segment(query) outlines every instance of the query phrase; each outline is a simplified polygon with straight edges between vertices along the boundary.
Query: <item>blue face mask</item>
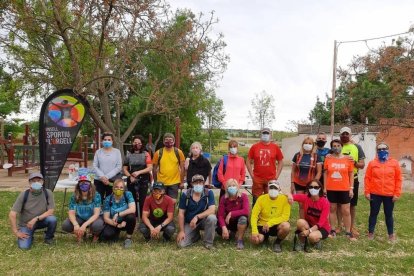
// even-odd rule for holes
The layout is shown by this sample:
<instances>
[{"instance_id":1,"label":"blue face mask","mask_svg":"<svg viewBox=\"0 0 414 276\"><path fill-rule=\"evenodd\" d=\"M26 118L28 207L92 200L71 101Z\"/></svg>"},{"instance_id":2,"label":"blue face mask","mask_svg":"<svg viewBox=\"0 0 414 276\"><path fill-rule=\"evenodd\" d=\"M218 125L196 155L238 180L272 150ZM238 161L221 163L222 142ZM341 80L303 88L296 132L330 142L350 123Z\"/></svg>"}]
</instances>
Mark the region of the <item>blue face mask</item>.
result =
<instances>
[{"instance_id":1,"label":"blue face mask","mask_svg":"<svg viewBox=\"0 0 414 276\"><path fill-rule=\"evenodd\" d=\"M202 193L203 191L203 187L204 189L203 185L194 185L193 188L194 192L198 193Z\"/></svg>"},{"instance_id":2,"label":"blue face mask","mask_svg":"<svg viewBox=\"0 0 414 276\"><path fill-rule=\"evenodd\" d=\"M377 152L378 158L381 162L386 162L384 161L388 160L389 154L388 150L382 150Z\"/></svg>"},{"instance_id":3,"label":"blue face mask","mask_svg":"<svg viewBox=\"0 0 414 276\"><path fill-rule=\"evenodd\" d=\"M232 196L235 195L236 195L237 191L238 193L238 188L235 186L231 186L227 188L227 190L228 194Z\"/></svg>"},{"instance_id":4,"label":"blue face mask","mask_svg":"<svg viewBox=\"0 0 414 276\"><path fill-rule=\"evenodd\" d=\"M103 141L102 144L104 148L108 148L112 146L112 141Z\"/></svg>"},{"instance_id":5,"label":"blue face mask","mask_svg":"<svg viewBox=\"0 0 414 276\"><path fill-rule=\"evenodd\" d=\"M38 191L42 189L42 183L38 182L35 182L31 183L31 186L32 190Z\"/></svg>"}]
</instances>

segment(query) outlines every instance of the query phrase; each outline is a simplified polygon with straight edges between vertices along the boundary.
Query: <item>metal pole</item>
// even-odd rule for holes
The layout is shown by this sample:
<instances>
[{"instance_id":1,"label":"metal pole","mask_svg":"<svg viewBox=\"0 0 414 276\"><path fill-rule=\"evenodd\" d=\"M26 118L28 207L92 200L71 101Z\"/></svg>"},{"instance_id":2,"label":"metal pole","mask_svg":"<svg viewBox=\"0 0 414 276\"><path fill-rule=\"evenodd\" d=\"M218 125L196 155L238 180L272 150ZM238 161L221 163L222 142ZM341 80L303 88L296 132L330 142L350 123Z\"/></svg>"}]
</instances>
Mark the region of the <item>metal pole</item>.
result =
<instances>
[{"instance_id":1,"label":"metal pole","mask_svg":"<svg viewBox=\"0 0 414 276\"><path fill-rule=\"evenodd\" d=\"M331 114L331 122L330 133L332 141L333 139L334 131L334 127L335 121L334 123L335 105L335 99L336 87L336 83L337 63L337 57L338 45L336 40L334 40L334 48L333 67L333 76L332 87Z\"/></svg>"}]
</instances>

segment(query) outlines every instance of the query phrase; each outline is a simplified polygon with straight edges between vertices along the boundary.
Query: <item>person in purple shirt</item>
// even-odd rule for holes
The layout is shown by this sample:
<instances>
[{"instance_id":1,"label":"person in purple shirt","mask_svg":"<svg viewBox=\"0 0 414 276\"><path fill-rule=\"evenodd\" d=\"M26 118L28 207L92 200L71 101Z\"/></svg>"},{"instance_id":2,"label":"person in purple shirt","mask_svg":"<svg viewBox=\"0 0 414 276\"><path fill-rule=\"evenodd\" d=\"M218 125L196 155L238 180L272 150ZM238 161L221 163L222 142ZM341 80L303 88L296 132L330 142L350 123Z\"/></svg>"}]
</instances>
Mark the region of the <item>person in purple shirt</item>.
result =
<instances>
[{"instance_id":1,"label":"person in purple shirt","mask_svg":"<svg viewBox=\"0 0 414 276\"><path fill-rule=\"evenodd\" d=\"M244 244L243 237L248 224L248 218L250 211L249 205L249 201L247 195L243 193L240 189L238 181L235 179L231 178L226 181L226 187L225 196L221 197L219 204L217 218L218 216L218 222L217 233L224 239L229 239L232 234L236 236L237 242L237 249L240 250L244 248Z\"/></svg>"}]
</instances>

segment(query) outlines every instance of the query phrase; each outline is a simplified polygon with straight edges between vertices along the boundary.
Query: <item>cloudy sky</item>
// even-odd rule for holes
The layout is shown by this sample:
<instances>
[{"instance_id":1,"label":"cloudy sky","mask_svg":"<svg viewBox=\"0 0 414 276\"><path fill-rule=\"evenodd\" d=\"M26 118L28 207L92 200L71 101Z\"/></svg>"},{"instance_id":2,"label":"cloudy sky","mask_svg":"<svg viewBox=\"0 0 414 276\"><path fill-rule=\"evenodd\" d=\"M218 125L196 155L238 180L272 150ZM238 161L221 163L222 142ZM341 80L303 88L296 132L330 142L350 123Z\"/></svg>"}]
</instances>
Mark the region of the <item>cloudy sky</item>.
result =
<instances>
[{"instance_id":1,"label":"cloudy sky","mask_svg":"<svg viewBox=\"0 0 414 276\"><path fill-rule=\"evenodd\" d=\"M230 55L231 60L216 93L224 102L226 113L226 127L257 129L249 122L248 115L254 94L264 90L274 96L276 120L271 128L284 131L288 121L306 119L318 96L324 100L326 92L331 95L334 40L345 41L371 38L406 32L414 22L414 1L410 0L366 0L330 1L326 0L312 1L302 0L292 1L270 0L170 0L173 8L188 8L197 13L207 13L213 10L220 21L215 27L215 31L223 33L227 44L226 52ZM384 43L390 44L392 37L369 42L349 43L340 45L338 53L338 66L345 67L351 60L353 56L366 54L368 47L374 48Z\"/></svg>"}]
</instances>

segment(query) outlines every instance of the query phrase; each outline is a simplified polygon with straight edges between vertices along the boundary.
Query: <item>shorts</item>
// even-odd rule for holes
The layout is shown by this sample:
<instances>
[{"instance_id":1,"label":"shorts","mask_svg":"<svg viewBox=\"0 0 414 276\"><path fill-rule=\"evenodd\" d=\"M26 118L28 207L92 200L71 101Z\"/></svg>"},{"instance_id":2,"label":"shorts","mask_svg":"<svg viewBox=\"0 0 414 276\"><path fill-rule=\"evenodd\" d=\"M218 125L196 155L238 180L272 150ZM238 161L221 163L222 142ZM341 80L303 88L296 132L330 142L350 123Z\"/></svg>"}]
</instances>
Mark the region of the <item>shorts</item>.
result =
<instances>
[{"instance_id":1,"label":"shorts","mask_svg":"<svg viewBox=\"0 0 414 276\"><path fill-rule=\"evenodd\" d=\"M176 199L178 198L178 194L179 186L181 184L174 184L170 185L166 186L168 185L163 186L165 187L165 194L169 196L174 199Z\"/></svg>"},{"instance_id":2,"label":"shorts","mask_svg":"<svg viewBox=\"0 0 414 276\"><path fill-rule=\"evenodd\" d=\"M252 193L254 197L258 198L260 195L269 193L268 192L268 180L256 177L254 177L253 180L252 189Z\"/></svg>"},{"instance_id":3,"label":"shorts","mask_svg":"<svg viewBox=\"0 0 414 276\"><path fill-rule=\"evenodd\" d=\"M323 228L321 228L317 230L320 231L322 236L321 240L322 239L323 240L327 238L328 238L329 234L327 230Z\"/></svg>"},{"instance_id":4,"label":"shorts","mask_svg":"<svg viewBox=\"0 0 414 276\"><path fill-rule=\"evenodd\" d=\"M358 200L359 183L359 182L358 178L354 178L354 188L353 190L354 194L351 200L350 201L350 206L357 206Z\"/></svg>"},{"instance_id":5,"label":"shorts","mask_svg":"<svg viewBox=\"0 0 414 276\"><path fill-rule=\"evenodd\" d=\"M262 226L258 226L258 232L266 237L273 236L277 236L277 229L279 225L280 224L276 225L275 225L269 228L269 231L266 233L264 233L262 229L264 227Z\"/></svg>"},{"instance_id":6,"label":"shorts","mask_svg":"<svg viewBox=\"0 0 414 276\"><path fill-rule=\"evenodd\" d=\"M327 193L327 197L330 203L345 204L351 203L350 202L349 191L329 191L328 189Z\"/></svg>"},{"instance_id":7,"label":"shorts","mask_svg":"<svg viewBox=\"0 0 414 276\"><path fill-rule=\"evenodd\" d=\"M306 191L306 186L302 186L296 183L294 183L295 191Z\"/></svg>"}]
</instances>

